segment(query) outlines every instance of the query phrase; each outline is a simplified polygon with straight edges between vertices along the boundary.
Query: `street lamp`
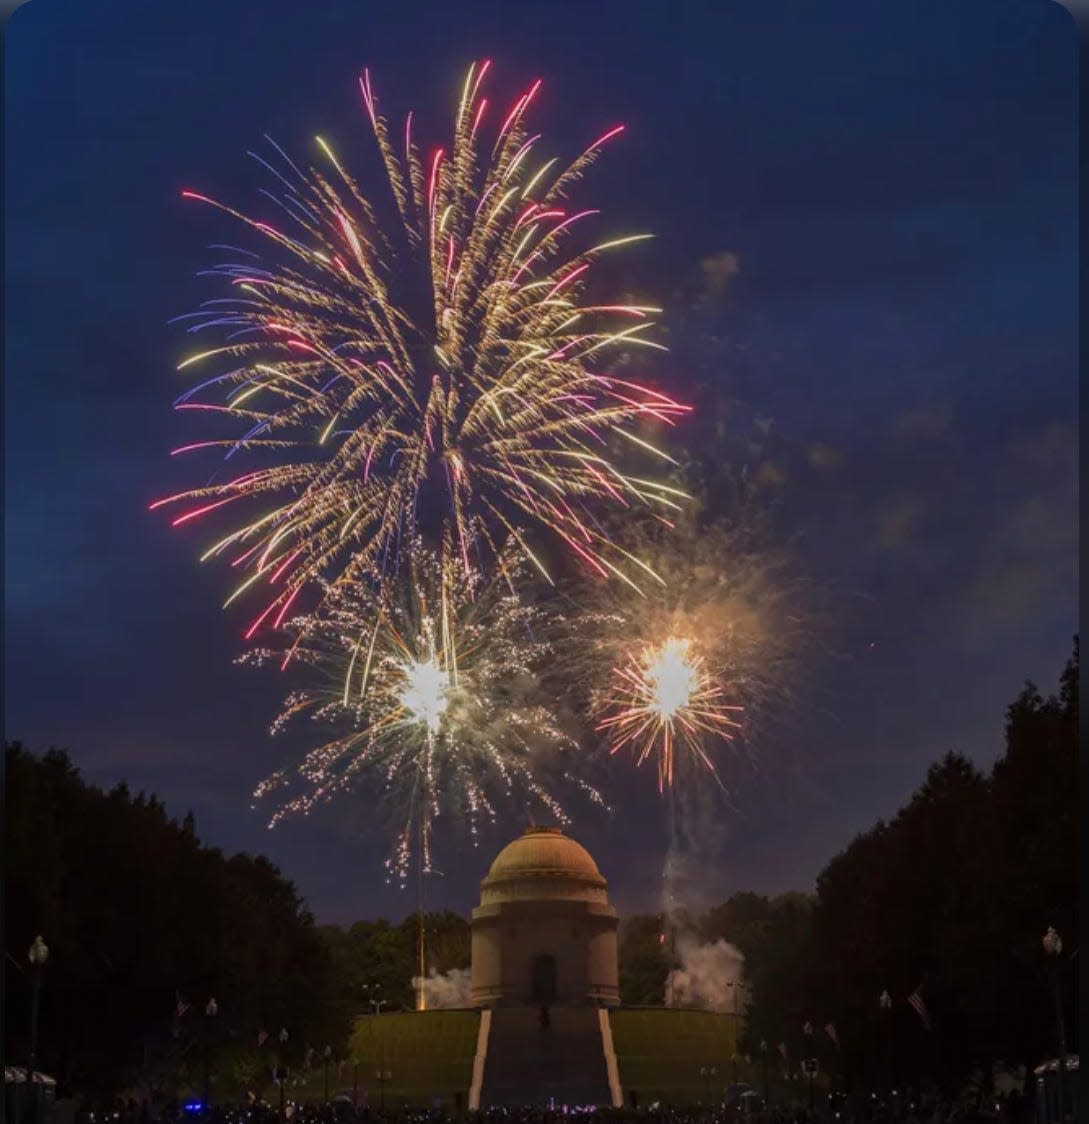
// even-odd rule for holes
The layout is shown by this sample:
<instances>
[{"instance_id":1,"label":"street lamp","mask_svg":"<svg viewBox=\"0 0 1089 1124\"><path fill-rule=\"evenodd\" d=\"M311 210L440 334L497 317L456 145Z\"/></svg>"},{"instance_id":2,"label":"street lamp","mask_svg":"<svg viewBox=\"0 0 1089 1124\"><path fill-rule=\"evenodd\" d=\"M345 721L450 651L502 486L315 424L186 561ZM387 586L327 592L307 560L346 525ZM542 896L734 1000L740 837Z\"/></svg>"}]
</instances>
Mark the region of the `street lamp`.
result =
<instances>
[{"instance_id":1,"label":"street lamp","mask_svg":"<svg viewBox=\"0 0 1089 1124\"><path fill-rule=\"evenodd\" d=\"M768 1045L766 1040L761 1040L759 1047L762 1058L764 1097L765 1108L767 1108L769 1101L769 1076L768 1053Z\"/></svg>"},{"instance_id":2,"label":"street lamp","mask_svg":"<svg viewBox=\"0 0 1089 1124\"><path fill-rule=\"evenodd\" d=\"M388 1082L392 1080L392 1072L388 1070L377 1070L375 1076L380 1088L380 1111L384 1111L385 1103L385 1087Z\"/></svg>"},{"instance_id":3,"label":"street lamp","mask_svg":"<svg viewBox=\"0 0 1089 1124\"><path fill-rule=\"evenodd\" d=\"M331 1046L327 1045L323 1052L324 1074L324 1100L327 1104L329 1100L329 1067L332 1054Z\"/></svg>"},{"instance_id":4,"label":"street lamp","mask_svg":"<svg viewBox=\"0 0 1089 1124\"><path fill-rule=\"evenodd\" d=\"M278 1036L280 1047L278 1061L277 1074L280 1090L280 1113L281 1121L286 1121L285 1089L287 1076L287 1071L283 1061L283 1055L289 1035L286 1028L282 1028Z\"/></svg>"},{"instance_id":5,"label":"street lamp","mask_svg":"<svg viewBox=\"0 0 1089 1124\"><path fill-rule=\"evenodd\" d=\"M1060 981L1061 956L1063 947L1062 939L1054 927L1049 926L1041 942L1049 964L1053 993L1059 1050L1058 1091L1058 1117L1061 1122L1064 1118L1064 1112L1066 1061L1065 1029Z\"/></svg>"},{"instance_id":6,"label":"street lamp","mask_svg":"<svg viewBox=\"0 0 1089 1124\"><path fill-rule=\"evenodd\" d=\"M33 941L28 953L28 960L32 968L32 999L30 1041L26 1087L32 1099L35 1124L39 1117L39 1099L34 1079L35 1073L39 1013L41 975L49 955L49 950L42 937L38 934Z\"/></svg>"},{"instance_id":7,"label":"street lamp","mask_svg":"<svg viewBox=\"0 0 1089 1124\"><path fill-rule=\"evenodd\" d=\"M700 1075L705 1079L706 1098L709 1104L711 1100L711 1089L712 1083L717 1074L717 1068L714 1066L702 1066L700 1069Z\"/></svg>"},{"instance_id":8,"label":"street lamp","mask_svg":"<svg viewBox=\"0 0 1089 1124\"><path fill-rule=\"evenodd\" d=\"M203 1038L204 1042L204 1073L203 1106L205 1112L210 1111L210 1045L212 1022L218 1014L218 1004L213 996L207 1002L204 1013L205 1017Z\"/></svg>"},{"instance_id":9,"label":"street lamp","mask_svg":"<svg viewBox=\"0 0 1089 1124\"><path fill-rule=\"evenodd\" d=\"M808 1078L808 1095L809 1111L812 1116L814 1104L814 1080L817 1070L817 1059L813 1058L808 1058L803 1063L803 1068Z\"/></svg>"},{"instance_id":10,"label":"street lamp","mask_svg":"<svg viewBox=\"0 0 1089 1124\"><path fill-rule=\"evenodd\" d=\"M878 1004L886 1024L886 1049L889 1083L889 1087L893 1089L897 1086L894 1034L893 1002L889 992L886 988L881 993L878 1000Z\"/></svg>"},{"instance_id":11,"label":"street lamp","mask_svg":"<svg viewBox=\"0 0 1089 1124\"><path fill-rule=\"evenodd\" d=\"M372 1006L374 1014L379 1014L382 1007L388 1005L388 1001L378 998L378 993L382 989L380 984L363 985L362 989L366 997L366 1001Z\"/></svg>"}]
</instances>

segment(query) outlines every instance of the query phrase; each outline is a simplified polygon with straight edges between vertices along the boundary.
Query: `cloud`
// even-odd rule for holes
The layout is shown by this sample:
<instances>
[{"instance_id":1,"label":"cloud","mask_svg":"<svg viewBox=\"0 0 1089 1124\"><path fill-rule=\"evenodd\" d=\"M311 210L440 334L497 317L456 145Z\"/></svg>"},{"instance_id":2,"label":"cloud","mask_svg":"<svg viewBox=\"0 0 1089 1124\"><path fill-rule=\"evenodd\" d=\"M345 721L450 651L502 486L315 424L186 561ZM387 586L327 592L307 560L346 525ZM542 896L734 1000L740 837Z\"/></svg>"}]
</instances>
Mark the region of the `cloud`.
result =
<instances>
[{"instance_id":1,"label":"cloud","mask_svg":"<svg viewBox=\"0 0 1089 1124\"><path fill-rule=\"evenodd\" d=\"M875 543L879 549L891 551L904 549L917 544L925 509L919 497L907 493L894 497L876 514Z\"/></svg>"},{"instance_id":2,"label":"cloud","mask_svg":"<svg viewBox=\"0 0 1089 1124\"><path fill-rule=\"evenodd\" d=\"M1076 429L1068 423L1053 423L1026 437L1011 442L1006 446L1003 470L1024 498L1007 505L983 542L979 565L965 592L963 604L964 637L971 644L992 643L999 635L1014 633L1054 609L1058 598L1065 596L1076 606L1078 566L1078 450Z\"/></svg>"},{"instance_id":3,"label":"cloud","mask_svg":"<svg viewBox=\"0 0 1089 1124\"><path fill-rule=\"evenodd\" d=\"M894 433L903 439L923 441L936 440L947 433L953 418L953 408L947 401L902 412L897 418L894 424Z\"/></svg>"},{"instance_id":4,"label":"cloud","mask_svg":"<svg viewBox=\"0 0 1089 1124\"><path fill-rule=\"evenodd\" d=\"M1014 465L1050 473L1061 474L1076 481L1078 458L1078 435L1074 426L1064 422L1056 422L1027 437L1010 442L1006 448L1008 458Z\"/></svg>"},{"instance_id":5,"label":"cloud","mask_svg":"<svg viewBox=\"0 0 1089 1124\"><path fill-rule=\"evenodd\" d=\"M1076 599L1078 545L1076 500L1072 497L1036 496L1012 507L986 541L981 564L964 597L965 638L974 643L990 642L997 634L1010 633L1031 623L1054 606L1056 594L1067 590Z\"/></svg>"},{"instance_id":6,"label":"cloud","mask_svg":"<svg viewBox=\"0 0 1089 1124\"><path fill-rule=\"evenodd\" d=\"M839 450L823 443L818 442L810 445L806 453L809 464L814 468L820 471L833 471L842 464L843 456Z\"/></svg>"},{"instance_id":7,"label":"cloud","mask_svg":"<svg viewBox=\"0 0 1089 1124\"><path fill-rule=\"evenodd\" d=\"M732 280L740 273L739 257L731 251L721 251L702 260L700 265L703 281L702 299L707 303L721 303Z\"/></svg>"},{"instance_id":8,"label":"cloud","mask_svg":"<svg viewBox=\"0 0 1089 1124\"><path fill-rule=\"evenodd\" d=\"M787 482L788 476L785 467L770 460L765 460L760 463L754 475L753 482L758 487L765 488L777 488L782 486Z\"/></svg>"}]
</instances>

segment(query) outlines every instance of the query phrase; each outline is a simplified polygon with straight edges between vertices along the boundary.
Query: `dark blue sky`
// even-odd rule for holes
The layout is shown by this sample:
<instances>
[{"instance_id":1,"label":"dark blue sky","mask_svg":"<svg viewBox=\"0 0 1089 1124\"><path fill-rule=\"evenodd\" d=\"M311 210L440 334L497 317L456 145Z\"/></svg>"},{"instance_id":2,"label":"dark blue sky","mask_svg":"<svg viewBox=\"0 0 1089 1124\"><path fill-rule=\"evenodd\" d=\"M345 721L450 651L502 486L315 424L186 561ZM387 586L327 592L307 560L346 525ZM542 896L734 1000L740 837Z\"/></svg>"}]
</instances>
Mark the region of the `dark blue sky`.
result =
<instances>
[{"instance_id":1,"label":"dark blue sky","mask_svg":"<svg viewBox=\"0 0 1089 1124\"><path fill-rule=\"evenodd\" d=\"M468 61L490 55L497 92L545 79L537 120L563 152L621 120L630 130L595 170L587 192L617 226L654 230L658 239L628 261L633 277L668 300L712 255L731 252L739 265L713 321L722 341L714 376L748 414L771 418L786 459L777 478L800 566L835 593L825 643L809 656L805 700L767 755L779 770L737 795L739 811L721 811L724 844L707 862L709 891L806 889L830 855L905 800L936 756L953 747L987 766L1002 748L1003 711L1028 675L1050 688L1069 653L1077 616L1076 149L1076 42L1072 18L1051 0L882 3L380 3L189 0L183 5L32 0L15 13L6 35L6 734L36 747L66 746L91 780L157 790L178 814L193 807L202 836L223 848L267 851L326 920L400 913L411 905L380 877L385 840L366 828L367 810L267 831L248 794L276 757L265 733L280 685L233 666L242 619L219 612L224 575L195 563L199 537L180 537L146 512L147 502L185 480L166 454L184 430L170 410L188 340L169 320L209 295L194 276L225 229L177 197L180 187L202 188L248 207L265 181L245 154L267 132L288 150L310 156L315 132L333 138L341 155L368 144L355 82L365 64L390 110L418 109L436 137ZM574 831L596 854L622 910L653 905L664 835L650 774L615 776L616 818L586 815ZM490 853L451 850L431 900L467 910ZM498 829L488 849L521 826L516 820Z\"/></svg>"}]
</instances>

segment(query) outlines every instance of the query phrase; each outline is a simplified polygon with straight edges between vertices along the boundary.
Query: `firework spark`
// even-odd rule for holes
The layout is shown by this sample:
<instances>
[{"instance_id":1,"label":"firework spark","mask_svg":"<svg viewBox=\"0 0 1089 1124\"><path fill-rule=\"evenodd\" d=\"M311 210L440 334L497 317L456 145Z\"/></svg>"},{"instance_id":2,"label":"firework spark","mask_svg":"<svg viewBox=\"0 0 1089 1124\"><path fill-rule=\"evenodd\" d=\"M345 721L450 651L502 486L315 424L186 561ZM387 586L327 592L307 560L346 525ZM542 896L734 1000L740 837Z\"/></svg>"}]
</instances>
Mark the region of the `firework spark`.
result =
<instances>
[{"instance_id":1,"label":"firework spark","mask_svg":"<svg viewBox=\"0 0 1089 1124\"><path fill-rule=\"evenodd\" d=\"M327 600L320 616L295 618L285 627L298 660L310 669L311 685L290 695L272 730L279 733L291 719L307 714L337 735L306 754L299 767L274 774L254 794L260 798L301 780L303 789L279 805L269 825L369 785L400 820L389 869L403 880L413 865L430 871L434 825L440 815L466 822L475 841L479 826L515 805L543 807L560 822L567 822L566 812L547 786L551 769L578 749L545 699L540 683L542 668L552 651L548 636L551 623L545 609L526 600L513 584L521 563L509 549L500 558L500 578L490 583L416 541L407 553L405 580L388 601L366 584L342 587ZM265 648L242 658L247 662L264 663L284 655ZM597 790L577 777L568 782L600 804Z\"/></svg>"},{"instance_id":2,"label":"firework spark","mask_svg":"<svg viewBox=\"0 0 1089 1124\"><path fill-rule=\"evenodd\" d=\"M645 647L638 657L632 656L614 671L614 684L607 707L611 713L597 725L608 736L610 752L614 754L630 745L636 748L638 766L653 754L657 762L659 792L673 785L676 746L679 740L714 775L715 767L703 744L704 734L729 738L731 728L739 726L733 716L743 708L724 703L724 691L710 673L703 658L693 650L690 639L671 636L659 645Z\"/></svg>"},{"instance_id":3,"label":"firework spark","mask_svg":"<svg viewBox=\"0 0 1089 1124\"><path fill-rule=\"evenodd\" d=\"M278 148L276 162L277 193L265 193L282 211L276 224L257 220L193 191L182 193L230 214L260 240L268 256L249 253L212 271L229 284L231 296L207 302L189 330L221 332L223 342L186 358L182 370L211 362L217 368L179 398L176 408L232 423L231 435L209 437L174 450L176 455L211 450L253 457L246 469L158 501L151 506L177 505L173 524L238 515L202 557L228 556L242 577L228 599L262 588L265 596L246 638L263 625L280 626L308 582L330 591L394 573L398 545L426 530L434 542L447 541L465 571L496 555L509 538L547 578L547 567L532 544L536 530L551 531L596 573L633 581L650 569L604 533L591 509L600 502L673 511L684 493L655 479L625 472L612 445L668 462L655 434L689 409L648 386L609 374L604 365L618 348L659 347L647 336L656 307L590 300L587 288L600 255L649 235L608 237L579 249L571 242L599 212L571 207L567 194L621 126L605 131L568 166L538 157L540 134L530 134L525 118L541 84L537 82L500 117L490 145L483 142L491 105L481 92L489 62L472 66L463 85L449 147L421 155L410 115L395 139L380 108L367 71L359 82L363 105L375 135L396 220L388 223L326 141L318 139L327 167L302 171Z\"/></svg>"},{"instance_id":4,"label":"firework spark","mask_svg":"<svg viewBox=\"0 0 1089 1124\"><path fill-rule=\"evenodd\" d=\"M434 735L439 731L442 717L447 708L447 696L450 686L450 673L441 666L436 658L433 656L421 662L414 662L404 667L405 685L400 696L400 703L412 717L424 723L427 727L429 734Z\"/></svg>"}]
</instances>

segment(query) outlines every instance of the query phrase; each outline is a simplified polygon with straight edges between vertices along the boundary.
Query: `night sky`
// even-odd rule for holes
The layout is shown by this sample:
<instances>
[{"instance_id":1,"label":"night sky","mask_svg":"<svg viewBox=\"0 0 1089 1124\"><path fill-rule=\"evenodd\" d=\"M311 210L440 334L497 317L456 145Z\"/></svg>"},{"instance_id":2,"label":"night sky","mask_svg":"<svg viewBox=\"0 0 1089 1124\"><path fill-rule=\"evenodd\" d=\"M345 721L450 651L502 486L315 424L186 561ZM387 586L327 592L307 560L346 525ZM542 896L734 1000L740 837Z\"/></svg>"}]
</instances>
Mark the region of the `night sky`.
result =
<instances>
[{"instance_id":1,"label":"night sky","mask_svg":"<svg viewBox=\"0 0 1089 1124\"><path fill-rule=\"evenodd\" d=\"M988 766L1002 749L1004 710L1028 676L1050 690L1070 652L1077 619L1076 150L1076 42L1072 18L1051 0L882 3L381 3L190 0L183 4L32 0L15 13L6 38L6 735L37 749L64 746L92 782L156 791L177 816L193 808L202 839L228 850L264 851L293 879L321 921L404 914L414 895L384 885L385 837L368 825L366 807L267 830L249 795L280 752L265 734L282 687L271 676L235 666L245 615L220 612L226 574L195 562L204 537L172 531L147 503L194 480L166 453L192 432L169 406L183 384L174 365L194 348L175 318L212 293L194 275L214 259L208 245L238 232L178 196L188 186L251 209L268 177L245 155L265 134L310 160L319 131L346 157L371 144L355 81L366 64L389 111L422 110L427 135L437 142L468 62L493 57L492 89L506 99L543 77L536 119L554 150L572 153L619 120L630 126L581 190L618 228L653 230L658 238L626 259L633 276L665 301L701 275L701 261L729 252L738 264L713 316L721 346L715 376L745 416L769 419L784 457L777 478L799 568L831 592L821 640L808 652L804 684L759 777L721 811L722 844L707 855L708 894L812 888L817 870L859 831L894 813L948 748ZM655 906L665 829L650 769L612 773L613 816L585 813L572 831L596 856L622 912ZM467 910L493 850L524 825L513 815L482 846L448 850L427 890L431 904Z\"/></svg>"}]
</instances>

